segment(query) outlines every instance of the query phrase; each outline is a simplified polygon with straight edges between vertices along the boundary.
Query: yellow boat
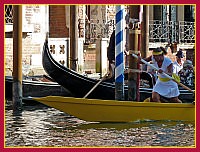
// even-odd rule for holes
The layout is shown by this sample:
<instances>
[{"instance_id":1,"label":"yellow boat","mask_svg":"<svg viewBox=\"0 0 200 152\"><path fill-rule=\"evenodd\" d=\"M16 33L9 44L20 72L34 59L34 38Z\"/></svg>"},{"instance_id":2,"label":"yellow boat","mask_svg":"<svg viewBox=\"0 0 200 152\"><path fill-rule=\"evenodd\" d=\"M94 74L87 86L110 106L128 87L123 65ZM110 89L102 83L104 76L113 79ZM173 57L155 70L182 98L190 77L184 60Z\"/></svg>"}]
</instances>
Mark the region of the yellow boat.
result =
<instances>
[{"instance_id":1,"label":"yellow boat","mask_svg":"<svg viewBox=\"0 0 200 152\"><path fill-rule=\"evenodd\" d=\"M73 116L86 121L97 122L131 122L139 120L173 120L178 121L176 120L187 121L195 121L195 104L191 103L166 103L144 102L121 101L111 100L101 100L95 99L75 98L71 97L51 96L39 98L32 98L35 100Z\"/></svg>"}]
</instances>

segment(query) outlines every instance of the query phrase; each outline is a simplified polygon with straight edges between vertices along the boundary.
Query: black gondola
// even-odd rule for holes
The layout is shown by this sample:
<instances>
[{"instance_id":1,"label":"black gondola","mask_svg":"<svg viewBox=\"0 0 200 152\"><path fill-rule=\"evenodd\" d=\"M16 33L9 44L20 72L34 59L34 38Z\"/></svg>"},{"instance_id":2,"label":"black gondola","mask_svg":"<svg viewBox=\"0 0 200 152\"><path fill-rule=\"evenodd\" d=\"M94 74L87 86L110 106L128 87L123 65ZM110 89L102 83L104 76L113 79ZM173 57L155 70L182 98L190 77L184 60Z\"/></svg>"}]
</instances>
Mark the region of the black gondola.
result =
<instances>
[{"instance_id":1,"label":"black gondola","mask_svg":"<svg viewBox=\"0 0 200 152\"><path fill-rule=\"evenodd\" d=\"M26 77L26 78L22 80L22 90L23 102L30 103L31 98L29 97L43 97L51 95L56 96L70 96L70 92L61 86L56 82L52 82L51 80L47 81L41 81L41 79L49 79L48 77L43 75L44 76L38 76ZM11 76L5 76L5 99L10 100L12 100L13 88L12 89L13 83L13 77Z\"/></svg>"},{"instance_id":2,"label":"black gondola","mask_svg":"<svg viewBox=\"0 0 200 152\"><path fill-rule=\"evenodd\" d=\"M49 51L48 42L47 40L44 44L43 49L43 53L42 57L43 67L47 74L59 84L71 92L73 96L79 98L83 98L94 86L99 80L94 79L80 74L60 64L56 61L54 59ZM113 83L108 82L104 81L104 82L100 83L87 98L100 99L114 100L115 98L115 84ZM140 88L140 100L142 101L147 98L151 96L152 90L152 79L149 73L145 73L143 72L141 76L142 77L149 81L150 86L149 88L141 87ZM186 90L181 89L180 92L181 92L180 99L185 102L192 102L194 101L194 97L192 93ZM128 98L128 86L125 86L124 89L125 100L129 99Z\"/></svg>"}]
</instances>

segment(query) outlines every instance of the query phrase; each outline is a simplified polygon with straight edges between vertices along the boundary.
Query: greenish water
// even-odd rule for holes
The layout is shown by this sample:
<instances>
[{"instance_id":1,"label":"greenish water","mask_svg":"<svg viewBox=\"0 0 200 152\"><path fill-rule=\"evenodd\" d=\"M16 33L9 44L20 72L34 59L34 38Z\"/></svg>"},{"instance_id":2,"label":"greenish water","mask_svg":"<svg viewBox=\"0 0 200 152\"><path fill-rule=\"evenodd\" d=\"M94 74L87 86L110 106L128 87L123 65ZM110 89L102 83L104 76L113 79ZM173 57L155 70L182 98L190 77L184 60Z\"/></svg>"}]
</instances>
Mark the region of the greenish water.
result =
<instances>
[{"instance_id":1,"label":"greenish water","mask_svg":"<svg viewBox=\"0 0 200 152\"><path fill-rule=\"evenodd\" d=\"M60 147L136 147L148 147L150 146L155 147L159 146L170 147L174 146L177 147L195 147L195 125L193 122L189 123L183 122L161 121L144 121L129 123L101 123L87 122L68 115L53 108L50 108L40 104L30 106L24 106L24 109L21 114L22 115L14 116L10 108L6 108L5 113L5 147L11 147L32 146L36 147L40 146L45 147L45 146Z\"/></svg>"}]
</instances>

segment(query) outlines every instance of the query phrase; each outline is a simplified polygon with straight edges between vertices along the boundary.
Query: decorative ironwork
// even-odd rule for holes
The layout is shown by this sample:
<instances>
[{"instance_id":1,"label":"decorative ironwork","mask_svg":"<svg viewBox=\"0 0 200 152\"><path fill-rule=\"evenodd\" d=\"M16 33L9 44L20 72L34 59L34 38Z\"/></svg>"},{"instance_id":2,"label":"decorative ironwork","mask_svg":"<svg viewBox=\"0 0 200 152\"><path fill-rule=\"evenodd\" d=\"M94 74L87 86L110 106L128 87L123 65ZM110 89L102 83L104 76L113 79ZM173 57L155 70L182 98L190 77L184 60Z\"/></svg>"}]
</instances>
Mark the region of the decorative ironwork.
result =
<instances>
[{"instance_id":1,"label":"decorative ironwork","mask_svg":"<svg viewBox=\"0 0 200 152\"><path fill-rule=\"evenodd\" d=\"M195 43L195 23L193 22L180 21L179 24L179 37L180 35L179 42L182 43Z\"/></svg>"},{"instance_id":2,"label":"decorative ironwork","mask_svg":"<svg viewBox=\"0 0 200 152\"><path fill-rule=\"evenodd\" d=\"M50 45L50 52L53 54L55 54L55 45Z\"/></svg>"},{"instance_id":3,"label":"decorative ironwork","mask_svg":"<svg viewBox=\"0 0 200 152\"><path fill-rule=\"evenodd\" d=\"M93 43L99 38L109 38L109 37L112 33L115 26L115 7L114 5L110 5L108 6L99 6L93 7L90 12L90 20L89 20L86 15L85 22L85 42L88 43Z\"/></svg>"},{"instance_id":4,"label":"decorative ironwork","mask_svg":"<svg viewBox=\"0 0 200 152\"><path fill-rule=\"evenodd\" d=\"M97 38L108 38L111 34L114 29L115 25L115 20L110 20L106 22L105 19L101 25L98 20L91 20L90 23L87 19L86 21L86 26L85 30L86 36L86 42L90 43L94 43Z\"/></svg>"},{"instance_id":5,"label":"decorative ironwork","mask_svg":"<svg viewBox=\"0 0 200 152\"><path fill-rule=\"evenodd\" d=\"M60 53L59 51L60 54L65 54L65 45L59 45L60 49Z\"/></svg>"},{"instance_id":6,"label":"decorative ironwork","mask_svg":"<svg viewBox=\"0 0 200 152\"><path fill-rule=\"evenodd\" d=\"M13 6L11 5L5 5L5 23L8 24L13 24Z\"/></svg>"},{"instance_id":7,"label":"decorative ironwork","mask_svg":"<svg viewBox=\"0 0 200 152\"><path fill-rule=\"evenodd\" d=\"M156 20L150 20L149 23L149 41L152 42L161 42L172 43L176 42L177 43L195 43L195 24L194 22L180 21L179 22L173 21L165 21L167 22Z\"/></svg>"},{"instance_id":8,"label":"decorative ironwork","mask_svg":"<svg viewBox=\"0 0 200 152\"><path fill-rule=\"evenodd\" d=\"M159 20L152 20L154 21L149 21L149 41L152 42L168 42L169 38L169 32L168 28L169 26L168 24L170 23Z\"/></svg>"}]
</instances>

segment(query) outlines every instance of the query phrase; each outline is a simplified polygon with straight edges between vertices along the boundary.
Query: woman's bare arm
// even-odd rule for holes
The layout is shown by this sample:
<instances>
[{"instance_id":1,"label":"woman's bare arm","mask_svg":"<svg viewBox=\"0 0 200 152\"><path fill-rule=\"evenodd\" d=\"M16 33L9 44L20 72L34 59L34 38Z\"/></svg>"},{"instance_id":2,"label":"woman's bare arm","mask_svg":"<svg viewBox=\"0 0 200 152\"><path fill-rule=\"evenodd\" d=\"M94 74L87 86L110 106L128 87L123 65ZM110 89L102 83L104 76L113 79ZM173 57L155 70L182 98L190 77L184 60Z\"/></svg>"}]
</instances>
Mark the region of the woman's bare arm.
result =
<instances>
[{"instance_id":1,"label":"woman's bare arm","mask_svg":"<svg viewBox=\"0 0 200 152\"><path fill-rule=\"evenodd\" d=\"M148 62L150 62L152 60L152 56L149 56L149 57L142 59ZM138 62L141 64L145 64L141 61L141 57L138 56Z\"/></svg>"}]
</instances>

